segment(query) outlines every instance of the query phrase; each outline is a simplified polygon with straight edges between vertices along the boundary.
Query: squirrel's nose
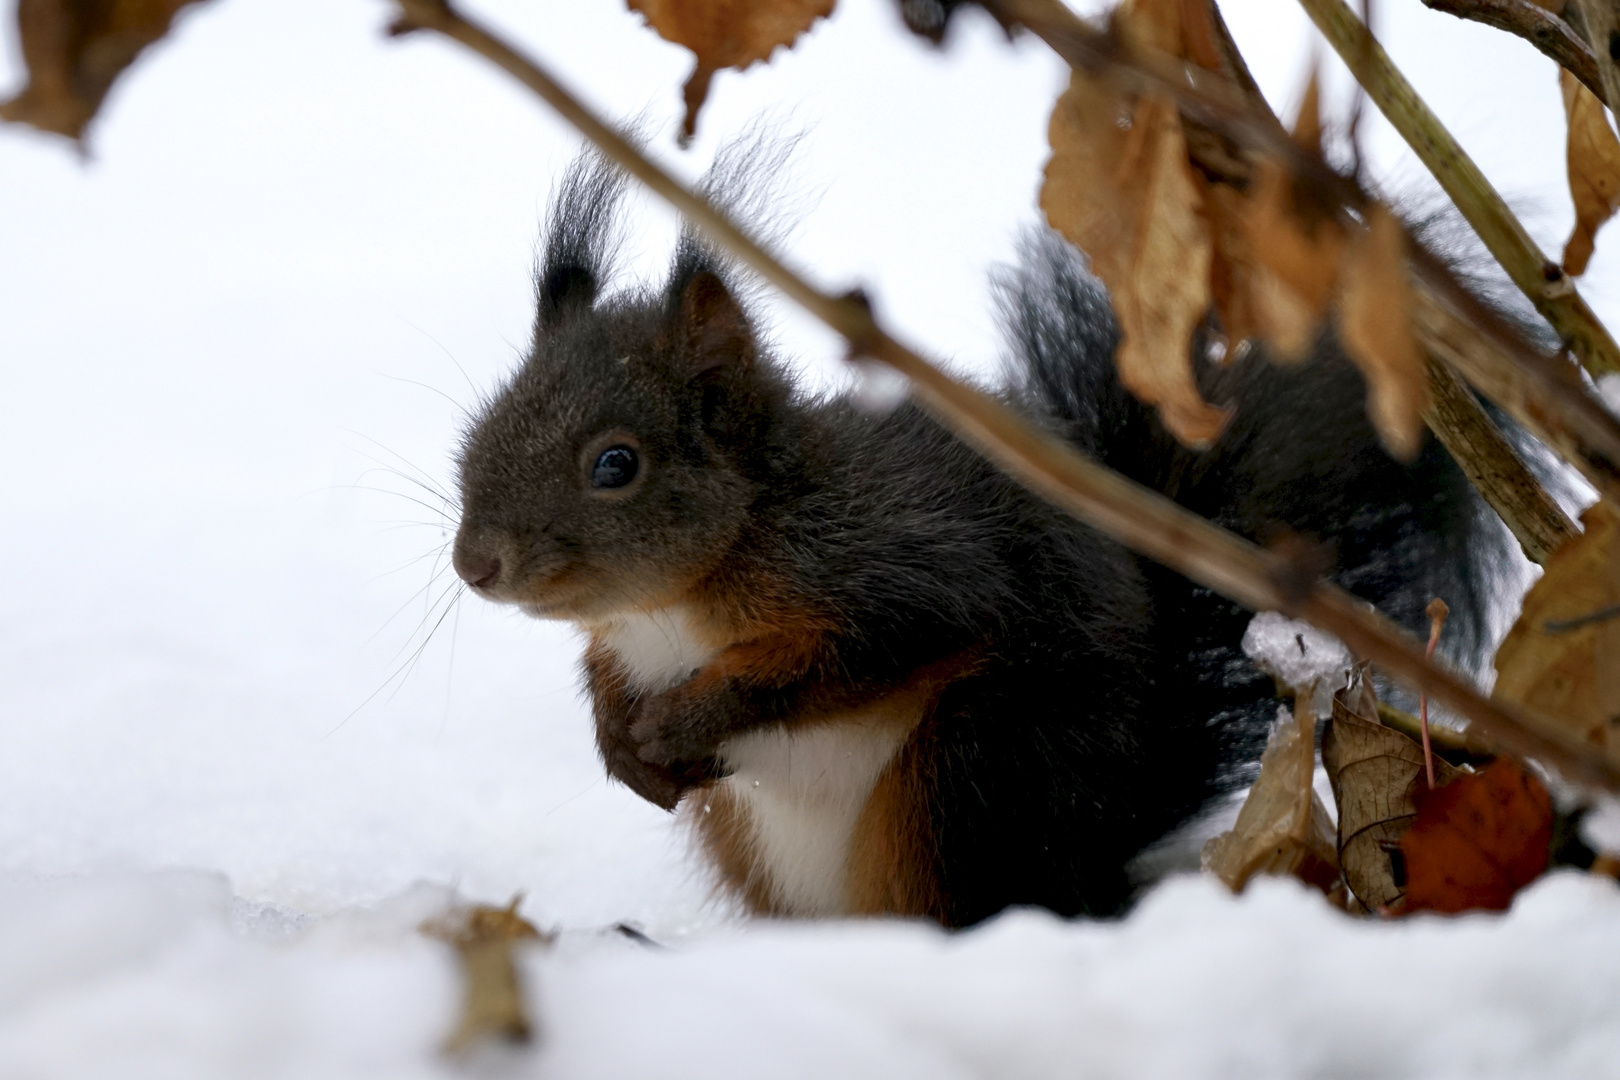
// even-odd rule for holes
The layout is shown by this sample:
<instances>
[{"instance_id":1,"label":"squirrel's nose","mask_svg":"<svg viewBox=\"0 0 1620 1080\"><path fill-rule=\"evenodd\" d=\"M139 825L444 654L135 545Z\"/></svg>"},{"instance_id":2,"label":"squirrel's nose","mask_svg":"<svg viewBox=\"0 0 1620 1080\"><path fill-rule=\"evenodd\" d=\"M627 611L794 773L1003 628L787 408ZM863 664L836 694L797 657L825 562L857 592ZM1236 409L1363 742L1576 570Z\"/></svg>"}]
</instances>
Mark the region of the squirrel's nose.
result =
<instances>
[{"instance_id":1,"label":"squirrel's nose","mask_svg":"<svg viewBox=\"0 0 1620 1080\"><path fill-rule=\"evenodd\" d=\"M492 584L499 578L502 567L501 559L497 554L468 551L463 545L458 544L453 554L453 566L458 576L464 581L477 588L483 588Z\"/></svg>"}]
</instances>

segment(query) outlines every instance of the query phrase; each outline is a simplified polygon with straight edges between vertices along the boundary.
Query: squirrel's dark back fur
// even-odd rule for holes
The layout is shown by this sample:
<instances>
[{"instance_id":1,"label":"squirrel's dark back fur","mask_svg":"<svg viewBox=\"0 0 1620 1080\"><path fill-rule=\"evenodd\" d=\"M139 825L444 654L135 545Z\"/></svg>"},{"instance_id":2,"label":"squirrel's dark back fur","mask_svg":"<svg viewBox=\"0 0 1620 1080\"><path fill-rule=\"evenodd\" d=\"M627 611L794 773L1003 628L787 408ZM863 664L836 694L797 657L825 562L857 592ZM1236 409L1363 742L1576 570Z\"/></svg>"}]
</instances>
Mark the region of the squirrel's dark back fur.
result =
<instances>
[{"instance_id":1,"label":"squirrel's dark back fur","mask_svg":"<svg viewBox=\"0 0 1620 1080\"><path fill-rule=\"evenodd\" d=\"M808 731L924 683L932 689L874 790L896 777L887 844L917 849L872 873L924 881L901 898L848 908L930 914L953 926L975 922L1010 904L1036 903L1065 914L1114 914L1130 899L1129 859L1251 773L1275 706L1274 689L1238 649L1250 613L1129 552L1026 492L909 403L882 415L858 410L847 398L797 392L787 371L758 348L718 279L725 267L687 236L665 289L600 298L616 182L608 169L580 167L569 177L550 224L533 356L468 433L462 457L463 520L456 569L488 596L578 620L594 634L587 665L604 759L614 775L664 806L695 791L707 814L744 761L733 748L761 730ZM1062 240L1040 231L999 285L1012 341L1007 394L1035 422L1058 430L1084 452L1232 530L1262 542L1289 530L1328 546L1335 579L1416 632L1434 595L1451 604L1448 643L1465 656L1484 638L1484 557L1502 545L1463 476L1432 438L1410 466L1388 456L1365 418L1362 380L1327 338L1306 364L1277 368L1254 354L1197 368L1207 398L1236 406L1231 425L1209 451L1185 450L1118 383L1111 360L1117 332L1104 291ZM703 609L718 643L670 685L639 675L616 611L675 603L685 612ZM649 466L634 496L611 503L580 487L578 462L604 430L631 432ZM705 841L724 874L757 910L813 913L735 851L742 842L715 825ZM607 582L566 611L547 600L550 580Z\"/></svg>"}]
</instances>

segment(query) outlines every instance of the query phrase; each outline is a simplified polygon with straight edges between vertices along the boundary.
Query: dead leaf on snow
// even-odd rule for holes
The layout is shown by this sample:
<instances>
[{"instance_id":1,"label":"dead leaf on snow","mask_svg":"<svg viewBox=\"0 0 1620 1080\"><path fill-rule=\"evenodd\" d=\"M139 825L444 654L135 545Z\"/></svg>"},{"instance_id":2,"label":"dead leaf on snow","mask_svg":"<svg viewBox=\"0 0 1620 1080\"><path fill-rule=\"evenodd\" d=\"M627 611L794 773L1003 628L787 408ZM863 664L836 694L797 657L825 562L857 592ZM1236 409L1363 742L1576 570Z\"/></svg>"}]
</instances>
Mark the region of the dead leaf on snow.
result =
<instances>
[{"instance_id":1,"label":"dead leaf on snow","mask_svg":"<svg viewBox=\"0 0 1620 1080\"><path fill-rule=\"evenodd\" d=\"M1109 288L1123 336L1115 359L1122 383L1142 401L1156 406L1167 429L1188 446L1208 446L1222 429L1230 413L1204 401L1192 372L1191 337L1209 307L1210 226L1200 211L1200 193L1187 158L1186 145L1176 107L1167 97L1148 94L1130 106L1103 84L1077 71L1053 110L1049 131L1053 154L1046 167L1040 205L1052 226L1089 255L1093 269Z\"/></svg>"},{"instance_id":2,"label":"dead leaf on snow","mask_svg":"<svg viewBox=\"0 0 1620 1080\"><path fill-rule=\"evenodd\" d=\"M641 13L651 27L665 39L693 51L697 64L684 89L686 111L682 130L688 139L694 134L698 114L705 100L713 74L723 68L743 69L758 61L767 60L777 47L790 47L817 19L831 14L836 0L627 0L630 9Z\"/></svg>"},{"instance_id":3,"label":"dead leaf on snow","mask_svg":"<svg viewBox=\"0 0 1620 1080\"><path fill-rule=\"evenodd\" d=\"M1424 761L1421 747L1412 740L1355 710L1377 705L1364 678L1361 690L1336 692L1331 719L1323 738L1322 756L1338 809L1338 853L1347 886L1369 911L1395 904L1405 894L1390 853L1415 818L1414 786L1423 786ZM1443 784L1461 773L1455 767L1436 759L1437 782Z\"/></svg>"},{"instance_id":4,"label":"dead leaf on snow","mask_svg":"<svg viewBox=\"0 0 1620 1080\"><path fill-rule=\"evenodd\" d=\"M1411 291L1405 265L1405 231L1392 212L1378 203L1367 212L1365 228L1355 233L1343 258L1338 324L1339 336L1348 356L1361 371L1367 385L1367 411L1384 444L1394 456L1410 462L1421 449L1428 396L1428 379L1425 361L1413 335L1410 319Z\"/></svg>"},{"instance_id":5,"label":"dead leaf on snow","mask_svg":"<svg viewBox=\"0 0 1620 1080\"><path fill-rule=\"evenodd\" d=\"M1525 597L1519 618L1497 652L1494 696L1524 707L1530 717L1606 752L1609 761L1620 765L1620 509L1602 500L1583 513L1584 533L1561 544L1548 561L1544 574Z\"/></svg>"},{"instance_id":6,"label":"dead leaf on snow","mask_svg":"<svg viewBox=\"0 0 1620 1080\"><path fill-rule=\"evenodd\" d=\"M1571 276L1584 273L1593 252L1596 232L1620 207L1620 143L1608 122L1601 102L1565 69L1559 67L1559 78L1568 126L1566 161L1568 180L1574 204L1576 221L1563 253L1563 270Z\"/></svg>"},{"instance_id":7,"label":"dead leaf on snow","mask_svg":"<svg viewBox=\"0 0 1620 1080\"><path fill-rule=\"evenodd\" d=\"M1417 817L1400 842L1407 874L1405 911L1430 910L1450 913L1476 909L1506 910L1516 892L1539 876L1547 867L1552 829L1552 811L1549 795L1541 782L1508 759L1498 759L1481 773L1459 777L1433 790L1417 793Z\"/></svg>"},{"instance_id":8,"label":"dead leaf on snow","mask_svg":"<svg viewBox=\"0 0 1620 1080\"><path fill-rule=\"evenodd\" d=\"M0 104L0 118L79 140L116 79L146 47L165 36L177 11L200 0L18 0L17 17L22 55L28 69L29 82L15 98Z\"/></svg>"},{"instance_id":9,"label":"dead leaf on snow","mask_svg":"<svg viewBox=\"0 0 1620 1080\"><path fill-rule=\"evenodd\" d=\"M1203 849L1202 864L1235 891L1240 891L1254 874L1295 876L1328 892L1340 878L1334 831L1328 812L1311 785L1315 759L1315 715L1311 705L1313 687L1298 695L1293 717L1273 730L1262 757L1260 774L1244 802L1233 829L1210 840Z\"/></svg>"},{"instance_id":10,"label":"dead leaf on snow","mask_svg":"<svg viewBox=\"0 0 1620 1080\"><path fill-rule=\"evenodd\" d=\"M513 944L526 941L548 944L553 940L517 914L518 897L505 908L480 905L456 909L423 925L422 931L455 947L464 979L463 1005L457 1026L445 1042L445 1050L457 1053L487 1039L526 1043L533 1036L513 955Z\"/></svg>"}]
</instances>

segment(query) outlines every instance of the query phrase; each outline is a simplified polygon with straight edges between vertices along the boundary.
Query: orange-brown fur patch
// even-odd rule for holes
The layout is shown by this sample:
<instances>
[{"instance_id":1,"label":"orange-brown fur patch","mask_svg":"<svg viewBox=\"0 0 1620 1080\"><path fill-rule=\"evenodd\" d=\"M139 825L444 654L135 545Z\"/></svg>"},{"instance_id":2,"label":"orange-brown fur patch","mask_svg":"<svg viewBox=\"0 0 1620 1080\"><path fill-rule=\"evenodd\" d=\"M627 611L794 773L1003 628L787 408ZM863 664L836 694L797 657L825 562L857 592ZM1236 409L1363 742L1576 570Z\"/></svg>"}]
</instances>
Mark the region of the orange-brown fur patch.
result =
<instances>
[{"instance_id":1,"label":"orange-brown fur patch","mask_svg":"<svg viewBox=\"0 0 1620 1080\"><path fill-rule=\"evenodd\" d=\"M936 865L934 837L928 805L919 728L914 730L900 751L879 778L853 830L847 865L848 911L855 915L892 915L942 917L943 910Z\"/></svg>"},{"instance_id":2,"label":"orange-brown fur patch","mask_svg":"<svg viewBox=\"0 0 1620 1080\"><path fill-rule=\"evenodd\" d=\"M845 913L853 915L899 915L941 918L943 911L926 783L927 762L921 738L944 687L977 669L977 653L966 653L918 670L902 687L858 709L859 721L823 713L796 718L795 726L890 723L907 733L899 751L881 772L847 840ZM791 915L779 903L757 847L748 808L721 782L689 794L682 807L702 849L718 873L721 889L736 897L755 915Z\"/></svg>"}]
</instances>

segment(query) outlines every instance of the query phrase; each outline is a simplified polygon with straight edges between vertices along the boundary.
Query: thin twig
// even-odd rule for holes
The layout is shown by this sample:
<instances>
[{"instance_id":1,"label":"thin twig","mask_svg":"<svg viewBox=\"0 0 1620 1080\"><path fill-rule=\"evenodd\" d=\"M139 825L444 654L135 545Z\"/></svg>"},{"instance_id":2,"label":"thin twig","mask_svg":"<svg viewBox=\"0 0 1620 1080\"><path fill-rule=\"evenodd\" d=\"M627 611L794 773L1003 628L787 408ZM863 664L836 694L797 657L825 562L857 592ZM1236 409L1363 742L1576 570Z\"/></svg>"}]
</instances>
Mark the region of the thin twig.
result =
<instances>
[{"instance_id":1,"label":"thin twig","mask_svg":"<svg viewBox=\"0 0 1620 1080\"><path fill-rule=\"evenodd\" d=\"M1343 0L1299 0L1302 6L1391 124L1426 165L1515 285L1527 296L1593 376L1620 372L1620 348L1556 263L1548 261L1487 179L1438 119Z\"/></svg>"},{"instance_id":2,"label":"thin twig","mask_svg":"<svg viewBox=\"0 0 1620 1080\"><path fill-rule=\"evenodd\" d=\"M1602 100L1604 93L1597 58L1587 44L1566 21L1530 0L1421 0L1428 8L1463 19L1480 22L1523 38L1570 72Z\"/></svg>"},{"instance_id":3,"label":"thin twig","mask_svg":"<svg viewBox=\"0 0 1620 1080\"><path fill-rule=\"evenodd\" d=\"M1504 749L1545 762L1571 780L1620 790L1620 771L1601 754L1558 731L1543 731L1483 696L1466 680L1424 658L1421 646L1395 624L1343 590L1311 577L1283 556L1262 549L1177 506L1174 502L1080 455L1071 445L1026 423L1010 407L983 391L955 381L883 331L860 299L824 295L776 260L705 200L680 184L597 118L547 74L498 38L459 15L443 0L397 0L403 13L393 32L431 29L463 44L514 75L598 145L724 247L848 340L853 352L882 361L909 379L918 400L962 437L1035 492L1117 540L1252 609L1278 611L1309 622L1339 638L1355 654L1373 659L1387 675L1448 705Z\"/></svg>"}]
</instances>

